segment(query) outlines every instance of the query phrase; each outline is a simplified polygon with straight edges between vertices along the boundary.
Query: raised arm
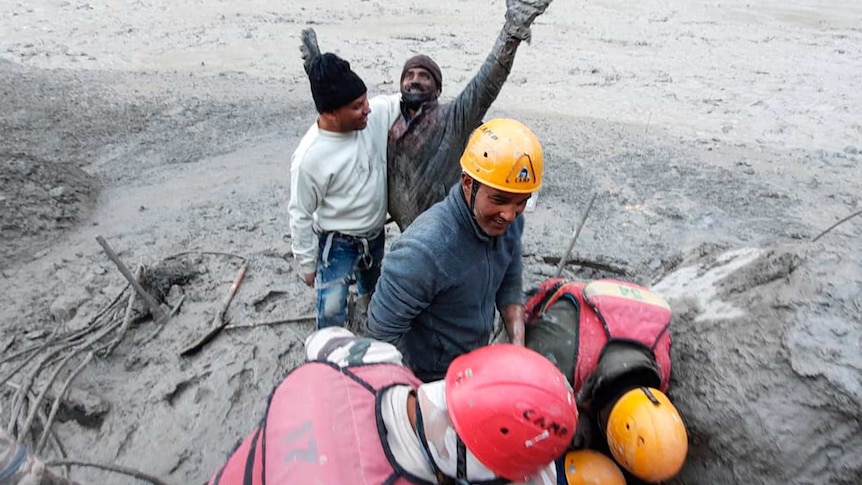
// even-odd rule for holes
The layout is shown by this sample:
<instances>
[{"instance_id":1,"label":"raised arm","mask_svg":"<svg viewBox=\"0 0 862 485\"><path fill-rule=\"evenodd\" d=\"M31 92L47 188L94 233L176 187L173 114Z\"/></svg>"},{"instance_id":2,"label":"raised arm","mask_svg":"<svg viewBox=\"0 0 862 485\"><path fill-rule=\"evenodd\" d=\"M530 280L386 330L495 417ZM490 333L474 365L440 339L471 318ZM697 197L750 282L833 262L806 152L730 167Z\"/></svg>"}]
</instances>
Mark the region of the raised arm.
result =
<instances>
[{"instance_id":1,"label":"raised arm","mask_svg":"<svg viewBox=\"0 0 862 485\"><path fill-rule=\"evenodd\" d=\"M535 18L544 12L552 0L507 0L507 8L504 25L498 36L494 46L476 75L463 90L454 102L452 117L453 128L467 135L478 126L489 108L498 95L511 70L517 49L522 41L530 42L531 32L530 28Z\"/></svg>"}]
</instances>

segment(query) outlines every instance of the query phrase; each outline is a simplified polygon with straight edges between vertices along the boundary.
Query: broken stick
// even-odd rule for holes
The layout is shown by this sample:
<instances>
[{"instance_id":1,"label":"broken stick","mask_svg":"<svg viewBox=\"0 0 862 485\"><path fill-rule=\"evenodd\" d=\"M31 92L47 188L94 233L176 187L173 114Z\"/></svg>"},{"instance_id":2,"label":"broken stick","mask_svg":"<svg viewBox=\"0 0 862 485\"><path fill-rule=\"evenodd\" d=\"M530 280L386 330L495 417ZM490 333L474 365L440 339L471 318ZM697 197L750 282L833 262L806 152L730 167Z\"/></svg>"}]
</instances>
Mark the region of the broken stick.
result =
<instances>
[{"instance_id":1,"label":"broken stick","mask_svg":"<svg viewBox=\"0 0 862 485\"><path fill-rule=\"evenodd\" d=\"M272 326L284 324L310 322L314 322L316 317L314 314L310 314L302 316L282 319L272 321L254 322L256 323L231 325L225 327L225 330L241 329L248 328L255 328L265 326Z\"/></svg>"},{"instance_id":2,"label":"broken stick","mask_svg":"<svg viewBox=\"0 0 862 485\"><path fill-rule=\"evenodd\" d=\"M144 481L148 482L154 485L169 485L159 478L139 471L131 468L110 464L92 463L79 460L74 460L64 459L62 460L56 460L45 463L45 466L49 467L70 465L74 466L87 467L99 469L129 476Z\"/></svg>"},{"instance_id":3,"label":"broken stick","mask_svg":"<svg viewBox=\"0 0 862 485\"><path fill-rule=\"evenodd\" d=\"M110 355L123 339L131 323L132 315L135 299L135 292L131 291L124 314L123 322L117 335L114 340L106 350L105 355ZM142 265L137 268L136 275L137 280L141 278L143 270L143 266ZM162 325L157 328L161 328L165 325Z\"/></svg>"},{"instance_id":4,"label":"broken stick","mask_svg":"<svg viewBox=\"0 0 862 485\"><path fill-rule=\"evenodd\" d=\"M815 242L835 228L840 225L854 217L862 215L862 209L840 220L825 230L821 232L821 233L811 240L811 242Z\"/></svg>"},{"instance_id":5,"label":"broken stick","mask_svg":"<svg viewBox=\"0 0 862 485\"><path fill-rule=\"evenodd\" d=\"M87 355L75 369L70 373L56 397L49 413L47 422L43 423L43 431L38 443L34 449L35 453L40 454L51 433L51 427L59 409L63 397L68 390L72 382L77 376L92 360L95 352L91 351Z\"/></svg>"},{"instance_id":6,"label":"broken stick","mask_svg":"<svg viewBox=\"0 0 862 485\"><path fill-rule=\"evenodd\" d=\"M166 325L159 325L151 332L152 333L141 341L140 341L139 345L144 345L155 339ZM174 317L179 311L186 297L184 294L170 310L168 314L170 318Z\"/></svg>"},{"instance_id":7,"label":"broken stick","mask_svg":"<svg viewBox=\"0 0 862 485\"><path fill-rule=\"evenodd\" d=\"M223 301L221 309L215 316L208 332L198 340L181 351L180 356L186 357L197 353L209 342L214 338L226 327L229 322L224 318L230 304L245 274L248 263L244 263L239 270L235 279L231 286L228 294Z\"/></svg>"},{"instance_id":8,"label":"broken stick","mask_svg":"<svg viewBox=\"0 0 862 485\"><path fill-rule=\"evenodd\" d=\"M166 315L156 300L144 289L117 255L103 237L97 235L96 240L100 244L110 260L115 264L126 279L144 300L154 318L157 323L165 323Z\"/></svg>"}]
</instances>

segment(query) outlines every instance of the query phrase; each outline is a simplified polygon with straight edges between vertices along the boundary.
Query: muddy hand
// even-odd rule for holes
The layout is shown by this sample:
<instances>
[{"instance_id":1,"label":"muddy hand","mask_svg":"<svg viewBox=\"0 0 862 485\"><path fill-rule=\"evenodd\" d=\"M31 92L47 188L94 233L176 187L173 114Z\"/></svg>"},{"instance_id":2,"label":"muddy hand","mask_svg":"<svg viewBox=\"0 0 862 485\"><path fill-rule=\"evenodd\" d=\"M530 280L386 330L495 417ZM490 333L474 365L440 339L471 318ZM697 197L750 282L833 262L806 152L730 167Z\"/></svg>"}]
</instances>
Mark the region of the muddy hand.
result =
<instances>
[{"instance_id":1,"label":"muddy hand","mask_svg":"<svg viewBox=\"0 0 862 485\"><path fill-rule=\"evenodd\" d=\"M315 30L312 28L302 29L301 36L301 43L300 50L304 64L304 68L307 75L308 73L312 60L321 54L319 48Z\"/></svg>"},{"instance_id":2,"label":"muddy hand","mask_svg":"<svg viewBox=\"0 0 862 485\"><path fill-rule=\"evenodd\" d=\"M542 14L550 4L552 0L506 0L507 5L505 31L513 37L529 43L531 35L530 27L536 17Z\"/></svg>"},{"instance_id":3,"label":"muddy hand","mask_svg":"<svg viewBox=\"0 0 862 485\"><path fill-rule=\"evenodd\" d=\"M315 272L304 274L303 273L302 278L305 284L310 287L313 287L316 277L316 270Z\"/></svg>"}]
</instances>

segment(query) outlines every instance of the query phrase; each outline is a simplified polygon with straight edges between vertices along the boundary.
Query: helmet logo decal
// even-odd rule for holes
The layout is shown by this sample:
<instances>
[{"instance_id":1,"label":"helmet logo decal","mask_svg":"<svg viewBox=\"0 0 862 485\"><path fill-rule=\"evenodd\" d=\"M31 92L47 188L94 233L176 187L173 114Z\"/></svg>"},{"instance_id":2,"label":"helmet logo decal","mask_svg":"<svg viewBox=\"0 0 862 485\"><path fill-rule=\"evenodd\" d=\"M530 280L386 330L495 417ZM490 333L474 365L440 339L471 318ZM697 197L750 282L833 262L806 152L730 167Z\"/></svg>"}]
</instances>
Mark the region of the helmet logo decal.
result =
<instances>
[{"instance_id":1,"label":"helmet logo decal","mask_svg":"<svg viewBox=\"0 0 862 485\"><path fill-rule=\"evenodd\" d=\"M529 154L523 153L513 166L506 178L506 184L515 183L515 184L532 183L532 181L537 179L531 156Z\"/></svg>"},{"instance_id":2,"label":"helmet logo decal","mask_svg":"<svg viewBox=\"0 0 862 485\"><path fill-rule=\"evenodd\" d=\"M546 434L540 440L539 437L532 440L534 443L547 438L552 433L558 437L565 437L568 433L568 429L566 426L554 421L550 418L541 414L537 410L531 409L527 409L523 411L522 416L525 420L543 429Z\"/></svg>"},{"instance_id":3,"label":"helmet logo decal","mask_svg":"<svg viewBox=\"0 0 862 485\"><path fill-rule=\"evenodd\" d=\"M478 128L483 131L483 133L487 135L493 140L497 141L498 139L497 135L488 127L484 124Z\"/></svg>"}]
</instances>

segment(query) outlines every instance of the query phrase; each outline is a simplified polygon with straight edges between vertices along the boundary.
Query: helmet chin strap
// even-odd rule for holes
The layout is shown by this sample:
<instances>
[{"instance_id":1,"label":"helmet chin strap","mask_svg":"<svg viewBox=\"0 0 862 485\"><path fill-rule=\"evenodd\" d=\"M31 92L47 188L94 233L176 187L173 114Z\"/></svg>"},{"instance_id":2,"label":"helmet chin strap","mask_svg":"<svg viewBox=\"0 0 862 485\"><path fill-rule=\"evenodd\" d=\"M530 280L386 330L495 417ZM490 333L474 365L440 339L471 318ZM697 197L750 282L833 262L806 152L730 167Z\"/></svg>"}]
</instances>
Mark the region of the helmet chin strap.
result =
<instances>
[{"instance_id":1,"label":"helmet chin strap","mask_svg":"<svg viewBox=\"0 0 862 485\"><path fill-rule=\"evenodd\" d=\"M457 477L454 481L454 485L504 485L510 483L507 479L497 478L491 480L477 481L469 481L467 478L467 449L462 439L458 435L457 440L457 456L456 473ZM438 477L444 483L452 482L451 478L447 477L443 473L435 461L429 447L428 441L425 435L424 422L421 407L417 398L415 404L415 431L422 446L422 450L426 460L430 463Z\"/></svg>"},{"instance_id":2,"label":"helmet chin strap","mask_svg":"<svg viewBox=\"0 0 862 485\"><path fill-rule=\"evenodd\" d=\"M467 455L466 446L459 436L457 442L457 478L459 485L462 483L466 484L470 483L467 480Z\"/></svg>"},{"instance_id":3,"label":"helmet chin strap","mask_svg":"<svg viewBox=\"0 0 862 485\"><path fill-rule=\"evenodd\" d=\"M440 469L434 460L431 454L427 439L425 435L424 422L421 407L420 407L418 398L414 401L415 411L415 427L414 429L422 445L422 450L427 460L432 466L436 473L440 474Z\"/></svg>"},{"instance_id":4,"label":"helmet chin strap","mask_svg":"<svg viewBox=\"0 0 862 485\"><path fill-rule=\"evenodd\" d=\"M475 203L479 187L480 187L481 183L474 178L472 178L470 202L469 205L471 213L473 213L475 219L475 212L474 214L475 207Z\"/></svg>"},{"instance_id":5,"label":"helmet chin strap","mask_svg":"<svg viewBox=\"0 0 862 485\"><path fill-rule=\"evenodd\" d=\"M424 422L420 405L418 399L415 400L415 431L419 439L422 446L422 450L423 454L434 470L438 478L438 481L445 483L446 477L441 470L433 458L427 439L425 435ZM458 464L460 472L460 448L459 450ZM458 440L460 445L461 442L460 437Z\"/></svg>"},{"instance_id":6,"label":"helmet chin strap","mask_svg":"<svg viewBox=\"0 0 862 485\"><path fill-rule=\"evenodd\" d=\"M485 231L481 226L478 218L475 211L475 203L477 195L481 182L471 177L472 181L471 190L471 194L469 203L469 207L471 215L476 222L480 232L486 235L488 234ZM494 248L496 248L497 240L496 238L492 238L493 240Z\"/></svg>"}]
</instances>

